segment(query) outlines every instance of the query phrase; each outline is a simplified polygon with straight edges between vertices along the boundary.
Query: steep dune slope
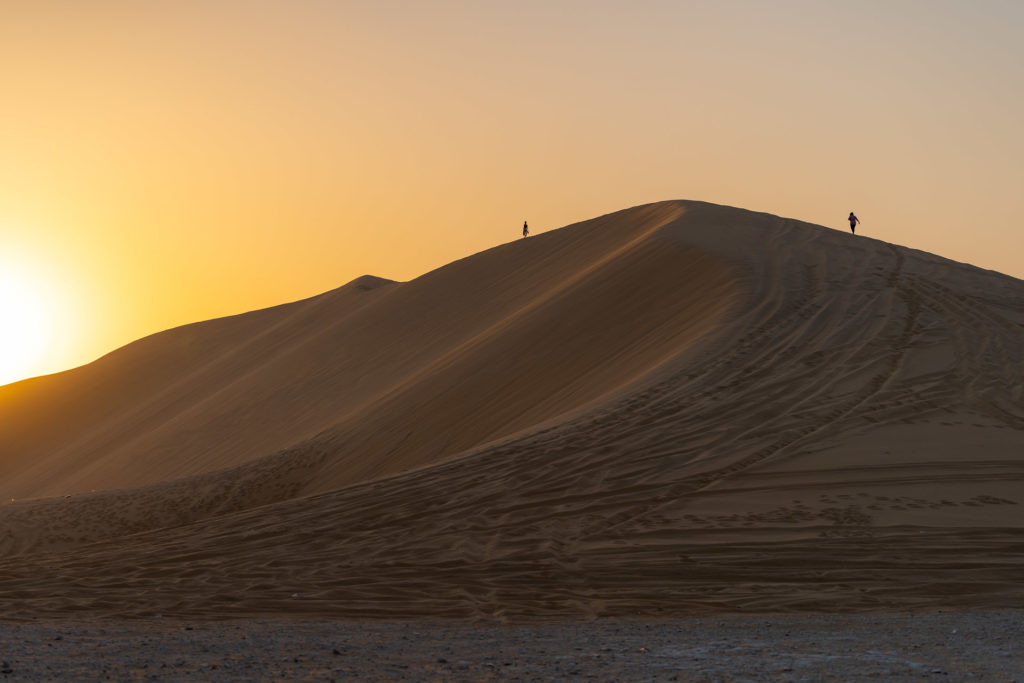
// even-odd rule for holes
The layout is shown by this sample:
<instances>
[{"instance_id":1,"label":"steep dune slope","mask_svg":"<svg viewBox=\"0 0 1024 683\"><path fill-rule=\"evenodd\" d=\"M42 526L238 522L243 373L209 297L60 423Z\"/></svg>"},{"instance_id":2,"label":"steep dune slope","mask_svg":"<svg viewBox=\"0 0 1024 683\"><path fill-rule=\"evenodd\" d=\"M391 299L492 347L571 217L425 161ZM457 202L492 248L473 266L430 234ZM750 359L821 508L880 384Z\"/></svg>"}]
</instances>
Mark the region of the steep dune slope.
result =
<instances>
[{"instance_id":1,"label":"steep dune slope","mask_svg":"<svg viewBox=\"0 0 1024 683\"><path fill-rule=\"evenodd\" d=\"M444 320L434 336L395 357L397 367L324 432L276 455L188 480L117 492L0 506L7 560L0 561L0 607L13 617L45 614L225 616L282 613L360 617L552 618L690 613L695 610L862 610L966 605L1004 606L1024 600L1019 575L1024 555L1024 370L1024 282L912 250L772 216L693 202L667 202L614 215L487 252L423 277L458 299L401 298L411 282L364 308L391 320L399 310L425 324ZM547 285L522 297L515 290L536 279ZM458 320L465 310L481 310L479 321ZM190 509L186 501L198 491L204 502ZM604 240L585 256L576 250ZM503 259L516 266L498 273Z\"/></svg>"},{"instance_id":2,"label":"steep dune slope","mask_svg":"<svg viewBox=\"0 0 1024 683\"><path fill-rule=\"evenodd\" d=\"M0 492L5 498L59 495L85 490L118 488L217 469L267 453L302 438L331 420L337 407L319 411L325 391L315 382L332 364L332 331L396 284L368 275L338 289L307 300L237 316L190 325L147 337L112 353L91 364L70 371L0 387ZM296 382L306 391L287 393Z\"/></svg>"},{"instance_id":3,"label":"steep dune slope","mask_svg":"<svg viewBox=\"0 0 1024 683\"><path fill-rule=\"evenodd\" d=\"M0 493L6 498L53 496L92 490L122 489L214 472L263 458L314 438L321 450L330 450L332 464L317 477L316 489L324 490L426 464L558 415L605 395L679 351L713 324L714 315L729 303L731 280L723 267L702 254L652 238L655 231L676 217L679 208L669 204L634 209L484 252L402 285L364 278L320 297L251 314L179 328L138 342L81 369L0 389Z\"/></svg>"}]
</instances>

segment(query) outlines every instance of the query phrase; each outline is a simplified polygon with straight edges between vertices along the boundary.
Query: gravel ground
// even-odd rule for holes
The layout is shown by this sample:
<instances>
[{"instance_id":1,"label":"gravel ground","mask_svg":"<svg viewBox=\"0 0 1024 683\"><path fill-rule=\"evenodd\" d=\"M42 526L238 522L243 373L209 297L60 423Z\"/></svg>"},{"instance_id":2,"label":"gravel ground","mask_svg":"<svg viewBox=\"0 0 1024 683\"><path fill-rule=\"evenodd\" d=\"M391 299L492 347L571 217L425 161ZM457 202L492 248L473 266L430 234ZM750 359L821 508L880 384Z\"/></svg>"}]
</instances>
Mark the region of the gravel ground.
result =
<instances>
[{"instance_id":1,"label":"gravel ground","mask_svg":"<svg viewBox=\"0 0 1024 683\"><path fill-rule=\"evenodd\" d=\"M542 680L580 678L604 680L886 680L961 680L1024 681L1024 611L971 611L884 615L774 615L705 617L654 623L607 621L555 625L485 626L431 622L309 622L265 621L184 623L161 619L109 622L0 623L0 675L10 680L266 680L367 678L381 680Z\"/></svg>"}]
</instances>

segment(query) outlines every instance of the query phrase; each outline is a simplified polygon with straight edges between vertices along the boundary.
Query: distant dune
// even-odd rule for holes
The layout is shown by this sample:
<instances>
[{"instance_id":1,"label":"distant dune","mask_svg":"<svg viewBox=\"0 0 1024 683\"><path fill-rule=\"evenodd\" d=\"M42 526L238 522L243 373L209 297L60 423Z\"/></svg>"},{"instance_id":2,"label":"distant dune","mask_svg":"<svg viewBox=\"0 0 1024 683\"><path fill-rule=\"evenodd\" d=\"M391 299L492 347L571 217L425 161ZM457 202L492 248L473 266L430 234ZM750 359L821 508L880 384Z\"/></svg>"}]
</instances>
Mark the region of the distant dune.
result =
<instances>
[{"instance_id":1,"label":"distant dune","mask_svg":"<svg viewBox=\"0 0 1024 683\"><path fill-rule=\"evenodd\" d=\"M0 561L0 613L17 619L59 615L223 617L280 614L353 617L568 618L671 615L699 611L871 610L1021 604L1024 542L1024 282L884 242L774 216L697 202L675 201L637 207L489 249L402 284L367 276L312 299L154 334L75 370L0 387L0 496Z\"/></svg>"}]
</instances>

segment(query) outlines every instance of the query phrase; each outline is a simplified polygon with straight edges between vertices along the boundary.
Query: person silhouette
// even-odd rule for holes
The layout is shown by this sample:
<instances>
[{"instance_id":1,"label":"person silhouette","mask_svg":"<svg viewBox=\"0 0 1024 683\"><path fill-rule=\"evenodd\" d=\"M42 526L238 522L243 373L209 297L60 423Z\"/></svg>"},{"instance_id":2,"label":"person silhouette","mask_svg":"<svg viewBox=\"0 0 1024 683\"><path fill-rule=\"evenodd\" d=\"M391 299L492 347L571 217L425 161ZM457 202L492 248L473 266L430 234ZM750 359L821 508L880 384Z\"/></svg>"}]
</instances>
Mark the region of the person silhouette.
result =
<instances>
[{"instance_id":1,"label":"person silhouette","mask_svg":"<svg viewBox=\"0 0 1024 683\"><path fill-rule=\"evenodd\" d=\"M855 234L855 229L856 225L860 222L856 215L851 211L848 218L850 225L851 233Z\"/></svg>"},{"instance_id":2,"label":"person silhouette","mask_svg":"<svg viewBox=\"0 0 1024 683\"><path fill-rule=\"evenodd\" d=\"M529 235L529 231L528 226L526 221L524 221L523 228L523 237L525 238Z\"/></svg>"}]
</instances>

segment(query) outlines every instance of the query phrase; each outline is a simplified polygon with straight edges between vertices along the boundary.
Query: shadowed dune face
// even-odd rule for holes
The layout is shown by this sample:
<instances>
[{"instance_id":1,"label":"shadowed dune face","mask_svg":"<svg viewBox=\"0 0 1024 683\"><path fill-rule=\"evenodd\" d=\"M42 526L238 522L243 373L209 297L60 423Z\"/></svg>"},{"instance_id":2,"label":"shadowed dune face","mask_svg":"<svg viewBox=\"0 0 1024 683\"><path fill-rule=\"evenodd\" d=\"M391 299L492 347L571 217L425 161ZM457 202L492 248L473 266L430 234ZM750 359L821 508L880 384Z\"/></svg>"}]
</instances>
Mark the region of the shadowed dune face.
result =
<instances>
[{"instance_id":1,"label":"shadowed dune face","mask_svg":"<svg viewBox=\"0 0 1024 683\"><path fill-rule=\"evenodd\" d=\"M339 303L334 324L310 313L316 344L297 334L293 344L219 390L204 410L176 413L132 456L129 444L97 466L85 455L56 480L67 488L115 476L122 490L0 506L0 600L6 615L20 617L81 611L89 615L217 617L287 613L348 617L569 618L670 615L710 610L848 610L1021 604L1024 487L1024 282L901 247L768 215L694 202L669 202L632 209L489 250L404 284L384 284ZM0 451L11 481L26 487L44 480L29 456ZM245 426L275 440L272 449L232 450ZM152 468L168 457L167 474L148 478L129 473L135 456ZM45 410L32 401L8 398L5 405L45 423ZM5 430L7 443L33 443L27 428ZM174 457L174 442L203 450ZM272 421L271 411L315 417ZM270 390L287 377L288 401ZM326 369L311 353L332 348ZM282 423L300 425L281 438ZM175 424L191 426L175 441Z\"/></svg>"},{"instance_id":2,"label":"shadowed dune face","mask_svg":"<svg viewBox=\"0 0 1024 683\"><path fill-rule=\"evenodd\" d=\"M679 207L664 205L629 211L484 252L402 285L368 277L307 301L172 330L126 347L87 367L1 389L6 415L0 428L0 494L5 498L35 497L139 486L220 470L259 459L312 438L332 446L333 455L312 488L326 490L436 462L471 447L557 417L632 382L707 332L730 302L734 286L725 265L701 252L658 238L657 231L680 214Z\"/></svg>"},{"instance_id":3,"label":"shadowed dune face","mask_svg":"<svg viewBox=\"0 0 1024 683\"><path fill-rule=\"evenodd\" d=\"M339 289L311 299L238 316L185 326L140 340L81 368L0 388L0 487L4 498L46 496L133 486L225 467L272 452L322 425L324 410L317 410L319 394L296 397L295 384L317 391L316 380L332 367L331 333L349 317L396 284L379 278L363 277Z\"/></svg>"}]
</instances>

